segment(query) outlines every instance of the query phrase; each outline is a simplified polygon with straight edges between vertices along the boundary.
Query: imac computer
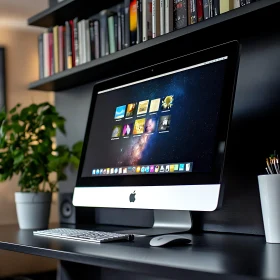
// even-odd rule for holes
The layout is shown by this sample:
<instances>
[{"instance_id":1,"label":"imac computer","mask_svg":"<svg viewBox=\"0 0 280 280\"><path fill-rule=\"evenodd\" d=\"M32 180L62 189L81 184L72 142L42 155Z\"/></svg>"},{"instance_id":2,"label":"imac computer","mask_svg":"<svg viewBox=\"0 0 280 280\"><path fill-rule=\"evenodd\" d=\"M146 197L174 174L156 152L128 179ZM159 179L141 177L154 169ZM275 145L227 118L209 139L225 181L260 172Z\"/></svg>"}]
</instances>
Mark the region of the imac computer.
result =
<instances>
[{"instance_id":1,"label":"imac computer","mask_svg":"<svg viewBox=\"0 0 280 280\"><path fill-rule=\"evenodd\" d=\"M74 206L145 209L154 209L154 226L150 229L143 229L135 232L139 234L156 235L166 233L186 231L191 227L190 211L214 211L220 204L222 196L223 179L223 168L228 132L231 119L239 57L239 43L234 41L164 62L136 71L100 82L94 86L80 165L73 200Z\"/></svg>"}]
</instances>

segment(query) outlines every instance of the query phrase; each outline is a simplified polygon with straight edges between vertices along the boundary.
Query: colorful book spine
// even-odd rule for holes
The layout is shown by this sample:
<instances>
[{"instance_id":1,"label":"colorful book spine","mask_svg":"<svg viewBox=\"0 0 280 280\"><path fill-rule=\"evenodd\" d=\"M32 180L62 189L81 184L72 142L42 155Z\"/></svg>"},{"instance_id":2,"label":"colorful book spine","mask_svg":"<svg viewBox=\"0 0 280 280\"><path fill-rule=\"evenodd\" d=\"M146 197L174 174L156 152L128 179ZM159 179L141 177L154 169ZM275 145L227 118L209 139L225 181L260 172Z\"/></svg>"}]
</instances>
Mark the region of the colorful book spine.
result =
<instances>
[{"instance_id":1,"label":"colorful book spine","mask_svg":"<svg viewBox=\"0 0 280 280\"><path fill-rule=\"evenodd\" d=\"M130 46L130 10L130 0L124 0L124 26L125 30L124 35L124 47L126 48Z\"/></svg>"},{"instance_id":2,"label":"colorful book spine","mask_svg":"<svg viewBox=\"0 0 280 280\"><path fill-rule=\"evenodd\" d=\"M73 20L71 20L69 21L70 29L70 37L71 35L70 39L71 43L72 59L72 67L76 66L75 62L76 63L75 49L75 45L74 30L74 25Z\"/></svg>"},{"instance_id":3,"label":"colorful book spine","mask_svg":"<svg viewBox=\"0 0 280 280\"><path fill-rule=\"evenodd\" d=\"M220 0L213 0L213 16L217 16L220 15Z\"/></svg>"},{"instance_id":4,"label":"colorful book spine","mask_svg":"<svg viewBox=\"0 0 280 280\"><path fill-rule=\"evenodd\" d=\"M50 76L49 65L49 36L48 32L45 32L43 35L43 45L44 53L43 51L44 57L44 64L43 62L44 68L44 77L46 77Z\"/></svg>"},{"instance_id":5,"label":"colorful book spine","mask_svg":"<svg viewBox=\"0 0 280 280\"><path fill-rule=\"evenodd\" d=\"M44 45L43 38L44 34L43 33L38 36L38 49L39 65L39 77L40 79L44 78Z\"/></svg>"},{"instance_id":6,"label":"colorful book spine","mask_svg":"<svg viewBox=\"0 0 280 280\"><path fill-rule=\"evenodd\" d=\"M197 0L197 21L199 22L203 21L203 0Z\"/></svg>"},{"instance_id":7,"label":"colorful book spine","mask_svg":"<svg viewBox=\"0 0 280 280\"><path fill-rule=\"evenodd\" d=\"M109 48L110 54L114 53L116 52L115 43L115 39L114 22L114 15L112 15L108 17L108 26L109 42Z\"/></svg>"},{"instance_id":8,"label":"colorful book spine","mask_svg":"<svg viewBox=\"0 0 280 280\"><path fill-rule=\"evenodd\" d=\"M68 21L67 20L65 24L66 30L66 49L67 65L67 69L71 69L73 66L72 50L72 46L71 31L70 25Z\"/></svg>"},{"instance_id":9,"label":"colorful book spine","mask_svg":"<svg viewBox=\"0 0 280 280\"><path fill-rule=\"evenodd\" d=\"M64 67L65 63L64 62L64 57L65 41L64 39L65 37L64 32L65 34L65 30L64 26L59 26L59 72L64 71Z\"/></svg>"},{"instance_id":10,"label":"colorful book spine","mask_svg":"<svg viewBox=\"0 0 280 280\"><path fill-rule=\"evenodd\" d=\"M74 50L75 56L74 54L75 60L75 64L76 66L80 64L79 53L79 47L78 30L78 18L76 17L73 21L73 30L74 38L73 36L74 40Z\"/></svg>"},{"instance_id":11,"label":"colorful book spine","mask_svg":"<svg viewBox=\"0 0 280 280\"><path fill-rule=\"evenodd\" d=\"M165 33L167 33L172 32L174 28L173 21L173 15L174 11L173 4L173 0L165 0Z\"/></svg>"},{"instance_id":12,"label":"colorful book spine","mask_svg":"<svg viewBox=\"0 0 280 280\"><path fill-rule=\"evenodd\" d=\"M54 58L53 41L53 32L51 27L49 30L49 47L48 45L49 49L49 71L50 75L53 75L54 73Z\"/></svg>"},{"instance_id":13,"label":"colorful book spine","mask_svg":"<svg viewBox=\"0 0 280 280\"><path fill-rule=\"evenodd\" d=\"M224 1L220 1L220 14L221 14L228 12L230 9L230 0L222 0Z\"/></svg>"},{"instance_id":14,"label":"colorful book spine","mask_svg":"<svg viewBox=\"0 0 280 280\"><path fill-rule=\"evenodd\" d=\"M197 23L197 13L196 6L197 8L196 0L188 0L188 24L191 25Z\"/></svg>"},{"instance_id":15,"label":"colorful book spine","mask_svg":"<svg viewBox=\"0 0 280 280\"><path fill-rule=\"evenodd\" d=\"M143 1L141 0L137 0L137 38L136 43L138 44L142 42L143 34Z\"/></svg>"},{"instance_id":16,"label":"colorful book spine","mask_svg":"<svg viewBox=\"0 0 280 280\"><path fill-rule=\"evenodd\" d=\"M185 27L188 25L188 21L187 4L187 0L174 0L174 28L177 30L181 28Z\"/></svg>"},{"instance_id":17,"label":"colorful book spine","mask_svg":"<svg viewBox=\"0 0 280 280\"><path fill-rule=\"evenodd\" d=\"M152 0L152 38L155 38L160 35L160 0Z\"/></svg>"},{"instance_id":18,"label":"colorful book spine","mask_svg":"<svg viewBox=\"0 0 280 280\"><path fill-rule=\"evenodd\" d=\"M53 47L54 63L54 73L58 73L59 71L59 43L58 43L59 41L58 26L54 26L56 27L53 27Z\"/></svg>"},{"instance_id":19,"label":"colorful book spine","mask_svg":"<svg viewBox=\"0 0 280 280\"><path fill-rule=\"evenodd\" d=\"M98 20L95 20L94 22L94 26L95 42L95 57L96 59L100 58L100 25Z\"/></svg>"},{"instance_id":20,"label":"colorful book spine","mask_svg":"<svg viewBox=\"0 0 280 280\"><path fill-rule=\"evenodd\" d=\"M160 0L160 35L164 35L165 33L165 0Z\"/></svg>"},{"instance_id":21,"label":"colorful book spine","mask_svg":"<svg viewBox=\"0 0 280 280\"><path fill-rule=\"evenodd\" d=\"M137 0L130 0L130 12L129 10L130 18L130 45L135 45L137 40Z\"/></svg>"}]
</instances>

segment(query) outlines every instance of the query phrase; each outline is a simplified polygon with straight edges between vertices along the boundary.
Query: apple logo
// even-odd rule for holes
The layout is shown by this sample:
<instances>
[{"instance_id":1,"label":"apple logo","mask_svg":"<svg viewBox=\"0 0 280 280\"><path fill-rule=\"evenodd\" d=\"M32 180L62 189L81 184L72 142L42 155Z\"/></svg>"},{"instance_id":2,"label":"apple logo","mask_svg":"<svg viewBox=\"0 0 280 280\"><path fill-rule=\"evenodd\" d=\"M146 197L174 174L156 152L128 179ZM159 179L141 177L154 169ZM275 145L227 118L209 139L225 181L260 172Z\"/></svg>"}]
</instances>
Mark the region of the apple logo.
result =
<instances>
[{"instance_id":1,"label":"apple logo","mask_svg":"<svg viewBox=\"0 0 280 280\"><path fill-rule=\"evenodd\" d=\"M135 202L136 198L135 199L136 194L135 190L134 192L130 194L129 199L130 202Z\"/></svg>"}]
</instances>

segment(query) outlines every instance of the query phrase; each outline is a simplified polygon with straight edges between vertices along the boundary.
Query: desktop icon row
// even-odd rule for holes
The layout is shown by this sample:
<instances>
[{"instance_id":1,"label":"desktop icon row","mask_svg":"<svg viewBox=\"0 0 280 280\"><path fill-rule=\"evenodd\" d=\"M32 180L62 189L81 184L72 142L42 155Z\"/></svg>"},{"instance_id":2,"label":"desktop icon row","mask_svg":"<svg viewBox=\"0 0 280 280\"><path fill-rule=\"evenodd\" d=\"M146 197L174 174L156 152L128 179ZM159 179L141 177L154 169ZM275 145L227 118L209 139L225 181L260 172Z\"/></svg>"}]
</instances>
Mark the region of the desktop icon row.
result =
<instances>
[{"instance_id":1,"label":"desktop icon row","mask_svg":"<svg viewBox=\"0 0 280 280\"><path fill-rule=\"evenodd\" d=\"M131 135L139 135L145 133L151 134L152 133L156 132L157 129L159 133L165 132L169 132L170 128L171 119L171 115L164 115L159 118L159 121L157 117L153 117L137 119L134 122L123 125L114 125L112 133L111 138L127 137Z\"/></svg>"},{"instance_id":2,"label":"desktop icon row","mask_svg":"<svg viewBox=\"0 0 280 280\"><path fill-rule=\"evenodd\" d=\"M122 105L117 107L115 111L115 117L114 117L116 120L124 118L130 118L134 116L135 114L140 115L142 115L148 113L155 113L160 110L162 111L166 111L170 110L173 106L174 102L174 97L173 95L169 95L162 98L159 98L151 100L144 100L139 102L131 103L127 105Z\"/></svg>"},{"instance_id":3,"label":"desktop icon row","mask_svg":"<svg viewBox=\"0 0 280 280\"><path fill-rule=\"evenodd\" d=\"M179 164L173 164L157 165L135 166L113 168L109 168L93 169L92 171L92 175L123 175L141 174L146 173L150 174L159 173L165 173L186 172L192 172L193 164L194 163L181 163Z\"/></svg>"}]
</instances>

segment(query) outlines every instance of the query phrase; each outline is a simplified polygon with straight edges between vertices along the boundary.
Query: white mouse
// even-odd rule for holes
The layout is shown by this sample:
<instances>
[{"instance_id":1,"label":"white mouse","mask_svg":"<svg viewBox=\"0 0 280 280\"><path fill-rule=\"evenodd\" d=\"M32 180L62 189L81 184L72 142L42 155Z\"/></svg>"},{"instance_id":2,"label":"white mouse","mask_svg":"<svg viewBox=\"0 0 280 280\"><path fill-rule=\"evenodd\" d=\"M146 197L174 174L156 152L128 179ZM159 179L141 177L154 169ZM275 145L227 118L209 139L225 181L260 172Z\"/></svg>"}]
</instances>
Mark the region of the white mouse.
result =
<instances>
[{"instance_id":1,"label":"white mouse","mask_svg":"<svg viewBox=\"0 0 280 280\"><path fill-rule=\"evenodd\" d=\"M150 246L157 247L163 246L182 245L190 244L191 240L187 238L180 235L163 235L152 238L150 241Z\"/></svg>"}]
</instances>

